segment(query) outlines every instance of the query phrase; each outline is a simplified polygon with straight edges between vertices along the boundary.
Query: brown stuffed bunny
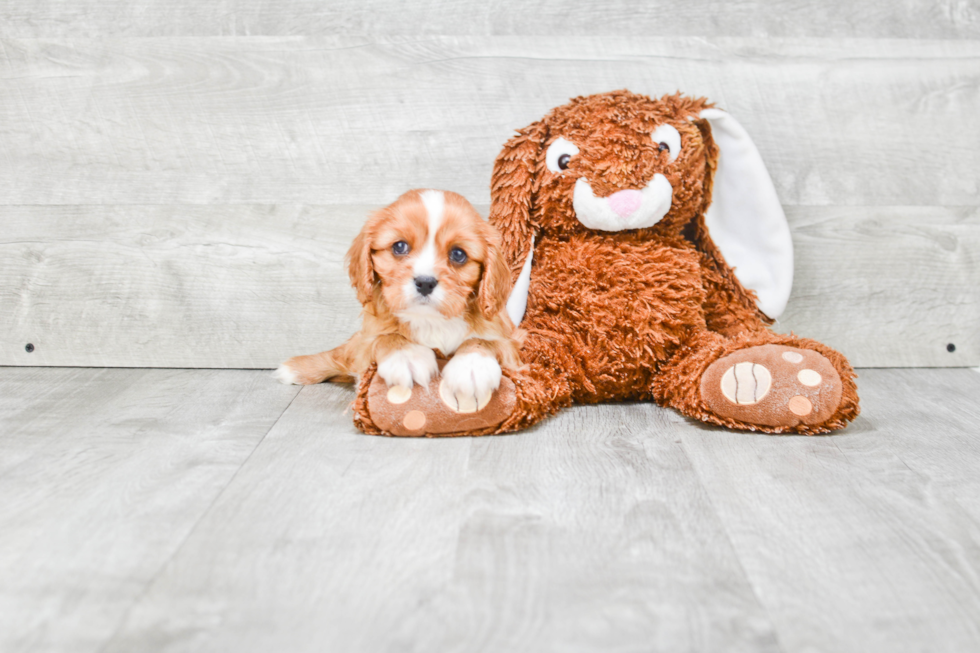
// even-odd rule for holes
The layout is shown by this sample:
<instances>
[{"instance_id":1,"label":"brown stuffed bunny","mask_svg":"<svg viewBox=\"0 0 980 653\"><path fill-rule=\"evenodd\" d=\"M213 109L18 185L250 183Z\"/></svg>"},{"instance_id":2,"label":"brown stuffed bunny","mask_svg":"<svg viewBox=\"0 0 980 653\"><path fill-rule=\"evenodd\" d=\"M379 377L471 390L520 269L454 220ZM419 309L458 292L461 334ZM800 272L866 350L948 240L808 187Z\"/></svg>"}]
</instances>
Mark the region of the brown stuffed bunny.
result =
<instances>
[{"instance_id":1,"label":"brown stuffed bunny","mask_svg":"<svg viewBox=\"0 0 980 653\"><path fill-rule=\"evenodd\" d=\"M841 354L815 341L773 333L765 327L784 309L792 282L792 246L788 226L761 157L742 127L732 117L703 100L674 95L654 100L625 90L575 99L522 130L506 144L496 161L492 177L490 222L500 230L515 283L507 311L525 333L521 354L525 366L502 391L508 395L481 424L425 435L478 434L522 429L574 402L650 399L700 420L738 429L816 434L841 428L859 413L853 369ZM356 408L358 425L368 432L392 432L372 422L371 415L385 412L380 400L369 401L371 373L363 379ZM436 401L425 410L441 411Z\"/></svg>"}]
</instances>

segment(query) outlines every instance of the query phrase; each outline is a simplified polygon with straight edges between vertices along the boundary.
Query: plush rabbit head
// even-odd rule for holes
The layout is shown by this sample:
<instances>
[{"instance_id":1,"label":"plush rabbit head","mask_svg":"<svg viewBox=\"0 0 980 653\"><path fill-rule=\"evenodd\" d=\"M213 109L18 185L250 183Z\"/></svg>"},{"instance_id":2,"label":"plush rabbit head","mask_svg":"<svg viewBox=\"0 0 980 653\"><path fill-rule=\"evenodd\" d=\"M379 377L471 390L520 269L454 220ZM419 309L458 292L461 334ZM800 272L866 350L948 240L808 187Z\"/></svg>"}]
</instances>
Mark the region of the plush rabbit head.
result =
<instances>
[{"instance_id":1,"label":"plush rabbit head","mask_svg":"<svg viewBox=\"0 0 980 653\"><path fill-rule=\"evenodd\" d=\"M712 107L707 101L678 94L655 99L625 91L615 92L576 98L521 131L506 144L493 167L491 221L502 233L509 264L517 281L507 309L516 324L524 314L535 240L545 233L554 236L585 232L625 232L638 237L674 241L689 233L698 248L714 258L725 273L733 269L741 284L757 293L759 310L772 318L782 313L792 284L792 245L785 217L761 157L742 127L728 114Z\"/></svg>"}]
</instances>

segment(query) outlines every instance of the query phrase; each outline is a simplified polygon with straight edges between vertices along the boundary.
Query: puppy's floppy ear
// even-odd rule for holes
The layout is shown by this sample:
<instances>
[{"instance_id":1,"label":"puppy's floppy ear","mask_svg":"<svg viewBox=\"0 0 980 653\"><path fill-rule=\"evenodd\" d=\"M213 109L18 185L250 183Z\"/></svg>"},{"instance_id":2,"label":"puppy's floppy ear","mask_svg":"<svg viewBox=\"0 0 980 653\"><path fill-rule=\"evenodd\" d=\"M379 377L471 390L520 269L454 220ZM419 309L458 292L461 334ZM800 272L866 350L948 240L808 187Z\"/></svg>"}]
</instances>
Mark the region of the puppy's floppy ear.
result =
<instances>
[{"instance_id":1,"label":"puppy's floppy ear","mask_svg":"<svg viewBox=\"0 0 980 653\"><path fill-rule=\"evenodd\" d=\"M511 289L511 275L510 268L501 248L500 236L490 224L485 224L484 238L487 244L487 249L483 265L483 269L478 289L478 300L481 312L486 318L491 318L504 309L507 304Z\"/></svg>"},{"instance_id":2,"label":"puppy's floppy ear","mask_svg":"<svg viewBox=\"0 0 980 653\"><path fill-rule=\"evenodd\" d=\"M791 291L793 275L793 247L789 227L771 179L760 154L746 131L729 113L711 107L702 111L695 122L704 135L710 157L713 150L717 151L713 177L706 200L709 204L704 215L704 225L708 235L743 286L755 292L758 298L758 309L771 318L778 317L784 310ZM698 245L711 255L716 255L710 242L702 242Z\"/></svg>"},{"instance_id":3,"label":"puppy's floppy ear","mask_svg":"<svg viewBox=\"0 0 980 653\"><path fill-rule=\"evenodd\" d=\"M502 248L511 279L515 281L514 291L507 303L507 309L514 324L519 324L525 311L535 230L529 219L537 183L536 176L540 155L549 130L543 121L538 121L518 131L517 135L510 139L496 159L491 180L491 203L489 221L500 233Z\"/></svg>"},{"instance_id":4,"label":"puppy's floppy ear","mask_svg":"<svg viewBox=\"0 0 980 653\"><path fill-rule=\"evenodd\" d=\"M356 290L358 300L363 305L371 301L373 294L373 289L376 279L376 275L373 264L371 244L377 224L384 218L384 209L372 214L354 240L346 256L348 271L352 287Z\"/></svg>"}]
</instances>

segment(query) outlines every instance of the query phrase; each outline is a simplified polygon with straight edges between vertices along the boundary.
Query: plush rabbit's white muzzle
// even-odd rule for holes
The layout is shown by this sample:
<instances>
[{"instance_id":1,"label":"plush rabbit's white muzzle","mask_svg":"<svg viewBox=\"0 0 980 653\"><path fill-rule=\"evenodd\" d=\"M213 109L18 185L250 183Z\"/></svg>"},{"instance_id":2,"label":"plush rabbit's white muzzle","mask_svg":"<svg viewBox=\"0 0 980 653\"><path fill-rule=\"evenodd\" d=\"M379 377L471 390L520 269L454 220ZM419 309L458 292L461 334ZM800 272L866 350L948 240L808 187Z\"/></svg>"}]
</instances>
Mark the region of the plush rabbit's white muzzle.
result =
<instances>
[{"instance_id":1,"label":"plush rabbit's white muzzle","mask_svg":"<svg viewBox=\"0 0 980 653\"><path fill-rule=\"evenodd\" d=\"M673 190L671 185L664 175L657 173L642 190L621 190L605 198L596 197L589 182L583 177L577 180L574 191L573 204L577 219L587 228L605 231L618 231L651 227L662 219L670 211Z\"/></svg>"}]
</instances>

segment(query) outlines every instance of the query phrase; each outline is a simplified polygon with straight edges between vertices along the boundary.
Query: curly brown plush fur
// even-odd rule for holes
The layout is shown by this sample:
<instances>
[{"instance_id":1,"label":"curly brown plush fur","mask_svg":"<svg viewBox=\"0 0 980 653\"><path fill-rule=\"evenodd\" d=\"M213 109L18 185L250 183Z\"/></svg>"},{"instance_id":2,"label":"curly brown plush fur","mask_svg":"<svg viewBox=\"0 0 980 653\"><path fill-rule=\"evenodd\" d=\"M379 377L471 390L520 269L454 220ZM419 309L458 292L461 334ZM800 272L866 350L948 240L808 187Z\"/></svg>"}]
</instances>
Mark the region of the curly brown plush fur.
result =
<instances>
[{"instance_id":1,"label":"curly brown plush fur","mask_svg":"<svg viewBox=\"0 0 980 653\"><path fill-rule=\"evenodd\" d=\"M700 420L732 428L771 432L822 433L841 428L859 413L854 371L842 354L811 340L773 333L765 327L772 322L757 309L754 294L742 286L709 235L703 216L712 199L712 182L719 155L708 122L698 117L711 104L677 94L655 100L625 91L576 98L516 134L498 156L492 176L490 222L500 230L512 276L517 279L532 247L533 255L527 307L521 327L526 332L521 353L525 368L509 375L516 388L516 408L495 432L523 429L573 402L589 403L648 398ZM674 190L668 213L651 228L599 232L582 224L573 206L576 180L586 177L598 199L625 189L643 189L656 173L664 175ZM738 405L726 406L719 383L701 384L708 374L713 379L742 359L750 372L781 352L791 360L814 360L825 372L822 377L800 363L801 375L774 377L767 402L783 401L769 411L777 417L747 418L752 412ZM546 149L561 136L580 148L561 175L546 166ZM683 145L675 161L649 137L656 127L671 124L680 135Z\"/></svg>"}]
</instances>

